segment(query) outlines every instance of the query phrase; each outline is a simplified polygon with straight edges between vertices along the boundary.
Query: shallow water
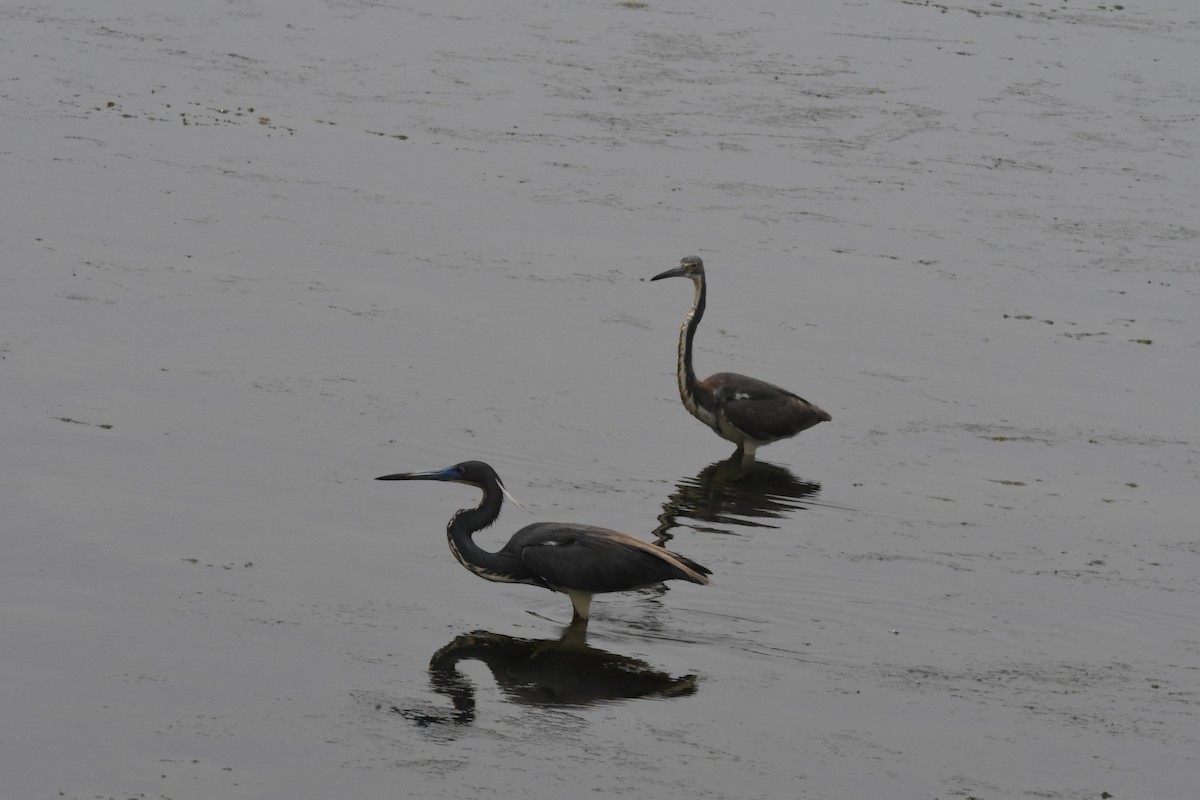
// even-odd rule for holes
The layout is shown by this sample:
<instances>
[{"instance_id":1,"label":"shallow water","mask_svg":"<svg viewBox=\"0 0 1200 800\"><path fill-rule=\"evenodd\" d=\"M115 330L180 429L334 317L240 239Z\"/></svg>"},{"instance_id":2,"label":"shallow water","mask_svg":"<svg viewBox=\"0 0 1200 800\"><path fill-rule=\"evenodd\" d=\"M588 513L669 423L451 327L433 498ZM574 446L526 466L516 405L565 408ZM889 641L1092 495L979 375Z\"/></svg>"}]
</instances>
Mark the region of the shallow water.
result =
<instances>
[{"instance_id":1,"label":"shallow water","mask_svg":"<svg viewBox=\"0 0 1200 800\"><path fill-rule=\"evenodd\" d=\"M0 772L12 797L561 797L588 791L656 797L1192 797L1197 766L1198 451L1197 88L1199 22L1181 5L847 3L816 9L783 3L403 4L317 1L221 6L123 0L105 5L37 2L0 11L9 75L2 88L5 266L0 279L0 387L6 520L0 569L0 709ZM375 475L444 466L469 457L492 462L521 503L479 538L489 548L532 520L585 521L656 539L714 569L713 584L596 598L585 641L567 629L567 599L530 587L487 584L460 568L444 545L444 522L476 494L459 486L374 483ZM707 261L710 306L697 338L697 372L741 371L793 389L833 413L833 421L762 450L753 468L727 461L731 448L686 414L674 389L675 340L691 287L646 279L694 252Z\"/></svg>"}]
</instances>

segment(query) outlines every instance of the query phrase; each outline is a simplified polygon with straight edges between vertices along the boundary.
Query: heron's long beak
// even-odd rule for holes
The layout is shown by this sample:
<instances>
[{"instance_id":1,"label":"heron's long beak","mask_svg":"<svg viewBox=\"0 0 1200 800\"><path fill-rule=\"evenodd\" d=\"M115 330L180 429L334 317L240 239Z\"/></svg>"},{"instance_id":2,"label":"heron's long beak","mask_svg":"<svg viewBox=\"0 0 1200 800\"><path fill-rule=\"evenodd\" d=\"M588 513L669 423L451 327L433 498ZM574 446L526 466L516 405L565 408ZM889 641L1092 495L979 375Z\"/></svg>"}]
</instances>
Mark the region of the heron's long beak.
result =
<instances>
[{"instance_id":1,"label":"heron's long beak","mask_svg":"<svg viewBox=\"0 0 1200 800\"><path fill-rule=\"evenodd\" d=\"M380 476L376 480L428 480L461 482L453 466L445 469L420 472L402 473ZM507 489L503 483L497 477L497 482L503 494L514 504L519 507L525 508Z\"/></svg>"},{"instance_id":2,"label":"heron's long beak","mask_svg":"<svg viewBox=\"0 0 1200 800\"><path fill-rule=\"evenodd\" d=\"M660 279L674 277L683 277L689 275L683 265L681 265L665 271L656 275L649 280L655 281Z\"/></svg>"},{"instance_id":3,"label":"heron's long beak","mask_svg":"<svg viewBox=\"0 0 1200 800\"><path fill-rule=\"evenodd\" d=\"M422 472L404 473L400 473L383 476L376 478L376 480L427 480L450 481L455 479L455 474L451 468Z\"/></svg>"}]
</instances>

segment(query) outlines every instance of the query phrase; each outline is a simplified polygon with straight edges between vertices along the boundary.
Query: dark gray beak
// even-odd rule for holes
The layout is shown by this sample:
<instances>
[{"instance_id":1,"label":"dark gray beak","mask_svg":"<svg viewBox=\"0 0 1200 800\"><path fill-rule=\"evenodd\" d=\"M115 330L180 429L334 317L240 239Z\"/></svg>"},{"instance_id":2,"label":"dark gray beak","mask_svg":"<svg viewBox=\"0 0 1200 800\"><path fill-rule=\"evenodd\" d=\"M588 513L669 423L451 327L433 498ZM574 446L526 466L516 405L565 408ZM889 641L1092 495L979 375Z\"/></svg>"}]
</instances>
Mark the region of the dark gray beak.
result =
<instances>
[{"instance_id":1,"label":"dark gray beak","mask_svg":"<svg viewBox=\"0 0 1200 800\"><path fill-rule=\"evenodd\" d=\"M376 480L428 480L449 481L454 480L456 476L451 467L446 469L429 471L425 472L401 473L387 475L376 478Z\"/></svg>"},{"instance_id":2,"label":"dark gray beak","mask_svg":"<svg viewBox=\"0 0 1200 800\"><path fill-rule=\"evenodd\" d=\"M686 268L682 265L665 271L656 275L649 280L654 281L661 279L673 277L684 277L688 275Z\"/></svg>"}]
</instances>

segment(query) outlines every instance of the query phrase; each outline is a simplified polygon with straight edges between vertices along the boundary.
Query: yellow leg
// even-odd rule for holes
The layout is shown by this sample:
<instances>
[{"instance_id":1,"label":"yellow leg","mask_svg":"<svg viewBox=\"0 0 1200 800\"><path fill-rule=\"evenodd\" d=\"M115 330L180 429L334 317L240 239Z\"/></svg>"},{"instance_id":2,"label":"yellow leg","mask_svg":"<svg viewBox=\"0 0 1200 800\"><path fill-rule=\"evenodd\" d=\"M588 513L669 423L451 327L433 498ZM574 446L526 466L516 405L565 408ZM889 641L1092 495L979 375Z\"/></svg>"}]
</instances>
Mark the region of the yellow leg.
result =
<instances>
[{"instance_id":1,"label":"yellow leg","mask_svg":"<svg viewBox=\"0 0 1200 800\"><path fill-rule=\"evenodd\" d=\"M589 620L590 603L593 593L569 589L566 592L571 600L574 610L574 618L580 620Z\"/></svg>"}]
</instances>

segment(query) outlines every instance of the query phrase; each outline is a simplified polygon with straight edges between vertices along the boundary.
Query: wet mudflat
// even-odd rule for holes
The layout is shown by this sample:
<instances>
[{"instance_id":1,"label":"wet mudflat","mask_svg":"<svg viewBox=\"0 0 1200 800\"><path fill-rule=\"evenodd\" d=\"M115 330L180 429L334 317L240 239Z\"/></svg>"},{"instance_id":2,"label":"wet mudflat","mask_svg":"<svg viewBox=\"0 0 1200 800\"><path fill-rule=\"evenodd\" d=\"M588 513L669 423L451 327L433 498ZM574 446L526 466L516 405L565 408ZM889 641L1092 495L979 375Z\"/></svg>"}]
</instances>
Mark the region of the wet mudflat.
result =
<instances>
[{"instance_id":1,"label":"wet mudflat","mask_svg":"<svg viewBox=\"0 0 1200 800\"><path fill-rule=\"evenodd\" d=\"M471 3L265 2L222 6L125 0L115 3L27 3L0 11L4 266L0 274L0 408L5 519L0 562L0 768L6 797L562 797L592 792L667 798L1192 798L1200 743L1200 531L1197 527L1200 251L1196 181L1200 21L1185 3L959 3ZM374 483L377 474L445 466L468 457L492 462L519 500L480 541L491 549L528 521L566 519L654 537L715 570L713 585L597 598L585 641L566 636L567 599L534 588L484 583L453 562L442 531L451 513L477 497L463 486ZM674 384L676 330L692 296L683 281L645 281L693 252L707 262L710 309L697 337L697 371L736 370L785 385L832 412L833 421L763 450L753 469L725 461L731 449L683 411Z\"/></svg>"}]
</instances>

